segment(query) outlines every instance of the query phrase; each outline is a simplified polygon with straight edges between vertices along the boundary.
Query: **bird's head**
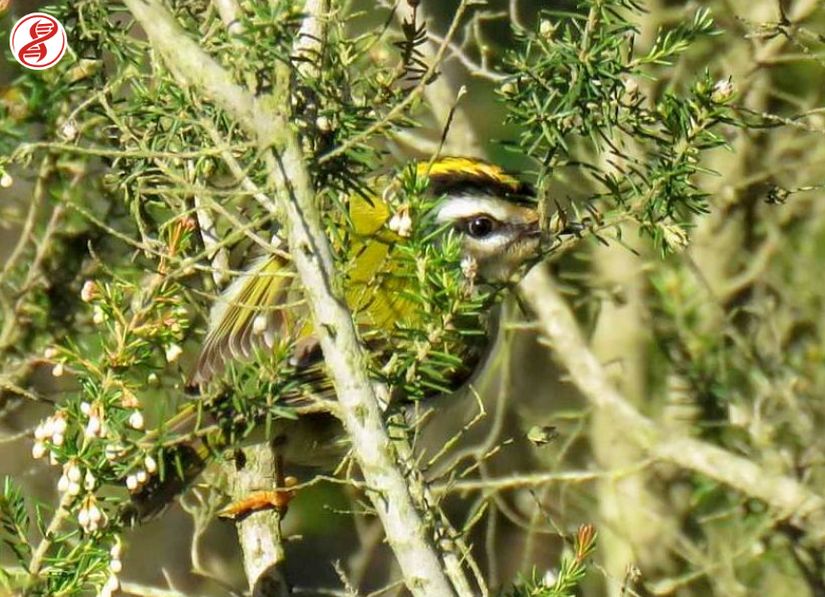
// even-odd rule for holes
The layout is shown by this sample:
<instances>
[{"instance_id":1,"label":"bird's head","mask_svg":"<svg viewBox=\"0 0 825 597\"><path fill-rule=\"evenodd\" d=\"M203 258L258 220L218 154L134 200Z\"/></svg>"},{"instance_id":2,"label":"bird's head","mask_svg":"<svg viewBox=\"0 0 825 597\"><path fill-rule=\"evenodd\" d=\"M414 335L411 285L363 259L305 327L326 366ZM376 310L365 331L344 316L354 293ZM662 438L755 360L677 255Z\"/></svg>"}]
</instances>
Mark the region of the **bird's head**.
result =
<instances>
[{"instance_id":1,"label":"bird's head","mask_svg":"<svg viewBox=\"0 0 825 597\"><path fill-rule=\"evenodd\" d=\"M542 236L534 191L531 186L516 179L497 166L483 161L468 158L444 157L431 164L423 163L418 166L419 173L428 177L430 194L444 198L433 209L434 221L440 226L445 226L459 235L464 260L474 268L481 280L492 283L506 283L522 266L539 257Z\"/></svg>"}]
</instances>

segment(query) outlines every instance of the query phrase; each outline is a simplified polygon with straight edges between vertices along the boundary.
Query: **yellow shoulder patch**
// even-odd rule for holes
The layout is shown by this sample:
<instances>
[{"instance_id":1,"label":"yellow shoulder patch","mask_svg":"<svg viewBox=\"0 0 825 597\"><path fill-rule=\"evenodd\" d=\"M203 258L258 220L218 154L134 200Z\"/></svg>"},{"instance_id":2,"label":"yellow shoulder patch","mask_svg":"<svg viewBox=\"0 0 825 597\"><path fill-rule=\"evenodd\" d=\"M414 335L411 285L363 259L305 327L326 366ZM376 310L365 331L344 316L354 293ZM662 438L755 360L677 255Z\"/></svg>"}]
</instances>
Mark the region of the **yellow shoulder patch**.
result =
<instances>
[{"instance_id":1,"label":"yellow shoulder patch","mask_svg":"<svg viewBox=\"0 0 825 597\"><path fill-rule=\"evenodd\" d=\"M353 194L350 198L349 207L350 215L353 225L354 231L360 235L372 235L378 231L390 217L389 208L387 204L379 197L373 197L372 204L365 198L357 194Z\"/></svg>"}]
</instances>

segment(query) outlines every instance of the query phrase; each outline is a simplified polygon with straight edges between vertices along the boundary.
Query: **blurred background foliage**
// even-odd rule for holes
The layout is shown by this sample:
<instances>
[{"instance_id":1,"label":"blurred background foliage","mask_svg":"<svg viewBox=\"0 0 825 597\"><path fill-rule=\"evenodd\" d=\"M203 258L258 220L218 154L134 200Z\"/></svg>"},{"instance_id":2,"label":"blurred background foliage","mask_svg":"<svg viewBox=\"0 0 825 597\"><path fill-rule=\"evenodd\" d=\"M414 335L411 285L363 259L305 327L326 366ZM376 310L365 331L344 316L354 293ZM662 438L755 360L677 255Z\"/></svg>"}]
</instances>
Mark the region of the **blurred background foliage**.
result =
<instances>
[{"instance_id":1,"label":"blurred background foliage","mask_svg":"<svg viewBox=\"0 0 825 597\"><path fill-rule=\"evenodd\" d=\"M731 83L730 117L741 125L720 128L722 146L704 153L690 175L708 208L678 213L677 227L653 231L642 221L623 223L600 240L588 234L550 264L594 350L624 397L670 435L689 434L748 459L765 471L795 478L823 496L825 288L820 279L825 240L822 164L825 160L825 9L816 0L708 1L649 0L637 18L636 55L650 51L658 32L683 26L707 8L718 33L693 40L672 66L651 64L651 77L632 80L644 98L689 92L697 80ZM102 85L120 86L96 60L75 60L67 67L24 79L6 51L0 66L0 152L7 156L24 140L51 139L52 147L8 168L12 183L0 191L0 308L0 472L17 480L27 498L57 505L58 469L31 458L33 430L78 383L83 362L91 370L105 358L139 389L147 427L174 412L214 288L156 278L158 254L201 250L175 215L190 211L187 194L161 187L176 174L182 190L208 177L218 198L222 183L204 160L179 155L184 144L134 170L139 151L110 123L156 111L155 122L146 118L142 142L172 131L184 142L197 98L169 86L133 88L131 97L113 95L77 120L70 115ZM451 520L472 522L468 539L491 587L508 587L515 578L553 577L578 525L592 522L600 532L594 567L579 590L582 595L824 595L823 529L807 528L749 495L643 453L631 437L639 431L588 405L531 326L531 314L515 302L507 305L503 335L479 388L484 417L473 394L446 401L421 429L417 445L426 463L450 437L462 437L428 472ZM565 12L577 12L575 2L491 1L468 10L438 78L454 95L425 94L433 109L416 111L419 126L316 168L334 173L346 167L355 181L378 161L389 167L435 150L458 88L464 86L445 145L446 151L485 156L521 173L577 218L603 216L610 201L592 201L603 189L585 169L548 167L512 148L535 132L513 121L503 74L520 43L510 24L551 36ZM326 481L300 491L285 520L288 578L309 595L341 584L336 565L363 594L389 583L396 573L377 520L361 512L358 490ZM225 595L245 585L232 525L208 517L214 495L196 490L158 521L123 535L123 586L135 595L154 585L187 595ZM177 14L229 68L241 69L248 58L200 21L210 2L178 3ZM165 328L125 347L99 330L104 319L142 308ZM130 60L125 16L94 36L80 37L73 51ZM389 25L391 40L403 39L387 8L356 1L341 9L357 15L341 28L350 36ZM457 2L421 2L432 44L419 46L426 60L446 32ZM124 146L124 154L88 155L67 149L88 134ZM110 279L99 315L82 295L85 280ZM259 11L268 36L288 36L291 15ZM378 44L370 55L377 73L392 61L394 46ZM15 2L1 18L3 31L36 3ZM135 407L121 389L105 389L120 405L123 426ZM339 124L353 136L376 116L365 112ZM456 462L473 462L463 485L445 483ZM605 157L577 140L570 155L595 163ZM328 140L319 135L311 151L321 156ZM339 115L306 112L308 121ZM170 359L168 349L179 344L184 352ZM618 172L606 158L600 172ZM94 15L96 2L77 2Z\"/></svg>"}]
</instances>

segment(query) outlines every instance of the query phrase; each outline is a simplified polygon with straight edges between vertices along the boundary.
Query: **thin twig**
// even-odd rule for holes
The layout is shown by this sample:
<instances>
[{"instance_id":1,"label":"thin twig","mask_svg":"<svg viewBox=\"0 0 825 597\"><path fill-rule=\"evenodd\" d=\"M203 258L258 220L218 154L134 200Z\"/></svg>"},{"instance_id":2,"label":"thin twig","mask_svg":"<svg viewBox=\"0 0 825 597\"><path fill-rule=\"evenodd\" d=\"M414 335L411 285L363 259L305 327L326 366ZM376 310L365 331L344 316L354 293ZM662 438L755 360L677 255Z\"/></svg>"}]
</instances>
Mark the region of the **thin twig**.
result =
<instances>
[{"instance_id":1,"label":"thin twig","mask_svg":"<svg viewBox=\"0 0 825 597\"><path fill-rule=\"evenodd\" d=\"M632 467L628 467L620 471L564 471L518 475L501 478L493 478L451 481L433 486L433 490L436 494L447 493L462 493L474 491L480 491L486 494L525 488L531 488L556 483L581 483L608 478L615 478L632 474L648 466L650 461L643 461Z\"/></svg>"},{"instance_id":2,"label":"thin twig","mask_svg":"<svg viewBox=\"0 0 825 597\"><path fill-rule=\"evenodd\" d=\"M12 250L5 263L0 271L0 286L20 259L27 244L33 240L32 235L39 211L47 193L46 182L52 168L52 157L47 155L43 158L38 172L37 179L26 219L17 242Z\"/></svg>"},{"instance_id":3,"label":"thin twig","mask_svg":"<svg viewBox=\"0 0 825 597\"><path fill-rule=\"evenodd\" d=\"M432 62L418 83L403 100L394 106L385 116L362 132L354 136L320 158L318 162L322 164L342 154L368 139L374 134L391 123L396 118L402 114L424 91L441 63L449 43L458 27L460 20L470 3L470 0L462 0L456 10L450 27L441 45L435 55Z\"/></svg>"},{"instance_id":4,"label":"thin twig","mask_svg":"<svg viewBox=\"0 0 825 597\"><path fill-rule=\"evenodd\" d=\"M229 260L229 253L227 248L221 245L216 233L216 225L209 210L205 208L203 196L197 194L192 197L198 222L198 227L203 245L209 259L212 270L212 278L217 288L222 288L228 280Z\"/></svg>"},{"instance_id":5,"label":"thin twig","mask_svg":"<svg viewBox=\"0 0 825 597\"><path fill-rule=\"evenodd\" d=\"M31 578L35 578L40 575L42 566L49 550L53 543L55 536L61 528L63 524L70 514L69 508L75 498L67 492L63 494L57 509L54 513L50 522L46 529L42 538L33 553L29 563L28 572Z\"/></svg>"}]
</instances>

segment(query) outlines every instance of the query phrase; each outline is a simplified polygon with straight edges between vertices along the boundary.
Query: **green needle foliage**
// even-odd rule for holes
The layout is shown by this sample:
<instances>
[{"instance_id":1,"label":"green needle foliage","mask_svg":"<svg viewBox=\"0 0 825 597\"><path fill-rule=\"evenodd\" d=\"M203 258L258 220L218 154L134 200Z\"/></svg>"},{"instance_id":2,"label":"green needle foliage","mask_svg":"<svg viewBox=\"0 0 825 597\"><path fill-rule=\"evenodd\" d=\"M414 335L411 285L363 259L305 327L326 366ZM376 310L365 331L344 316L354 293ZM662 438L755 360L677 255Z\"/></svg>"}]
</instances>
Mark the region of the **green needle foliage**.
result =
<instances>
[{"instance_id":1,"label":"green needle foliage","mask_svg":"<svg viewBox=\"0 0 825 597\"><path fill-rule=\"evenodd\" d=\"M8 476L4 481L2 496L0 500L0 523L2 524L3 542L11 549L20 565L24 565L28 563L32 555L31 547L28 543L27 538L29 530L30 521L24 498L21 490Z\"/></svg>"},{"instance_id":2,"label":"green needle foliage","mask_svg":"<svg viewBox=\"0 0 825 597\"><path fill-rule=\"evenodd\" d=\"M709 172L701 163L703 153L726 144L720 126L735 123L729 104L734 96L732 82L724 77L715 81L707 71L685 89L656 91L657 70L669 66L692 45L715 32L709 10L699 8L691 21L658 33L648 52L636 56L634 43L639 31L634 17L644 9L637 2L606 0L580 3L581 13L546 13L535 32L519 31L519 47L508 55L508 68L513 73L499 89L508 107L508 119L522 131L516 148L537 160L539 183L547 190L553 180L568 180L581 176L594 190L584 202L593 202L610 219L636 221L664 252L685 247L690 216L707 210L706 194L698 187L696 174Z\"/></svg>"}]
</instances>

